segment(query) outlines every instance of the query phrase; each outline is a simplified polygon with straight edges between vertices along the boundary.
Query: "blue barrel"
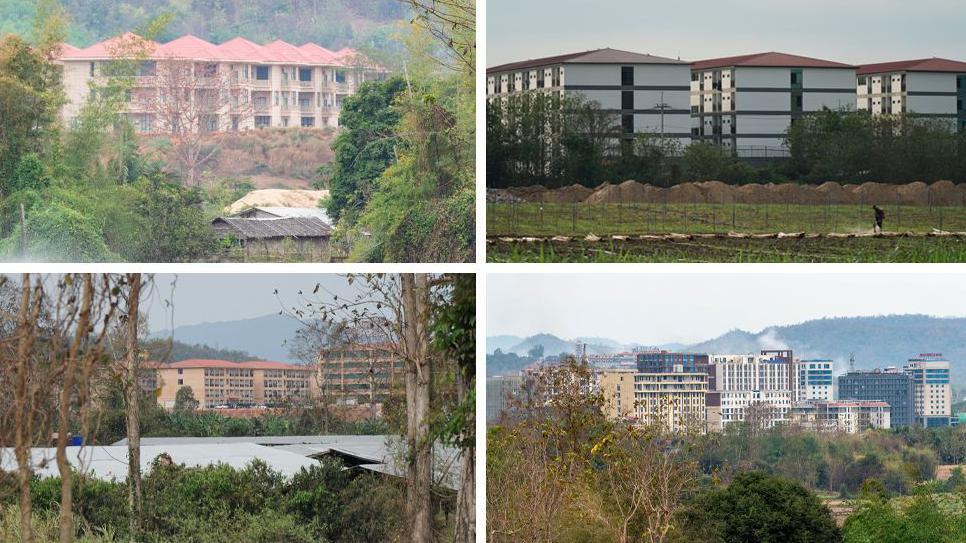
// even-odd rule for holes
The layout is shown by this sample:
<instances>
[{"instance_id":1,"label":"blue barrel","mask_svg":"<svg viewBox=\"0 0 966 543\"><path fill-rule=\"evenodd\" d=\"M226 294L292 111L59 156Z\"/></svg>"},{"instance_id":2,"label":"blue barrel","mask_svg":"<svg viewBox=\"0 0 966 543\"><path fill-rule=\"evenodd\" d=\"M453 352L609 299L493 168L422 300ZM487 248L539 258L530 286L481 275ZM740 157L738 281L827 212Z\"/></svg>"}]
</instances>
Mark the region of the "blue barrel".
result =
<instances>
[{"instance_id":1,"label":"blue barrel","mask_svg":"<svg viewBox=\"0 0 966 543\"><path fill-rule=\"evenodd\" d=\"M74 435L70 436L68 445L71 446L82 446L84 441L82 436L78 435Z\"/></svg>"}]
</instances>

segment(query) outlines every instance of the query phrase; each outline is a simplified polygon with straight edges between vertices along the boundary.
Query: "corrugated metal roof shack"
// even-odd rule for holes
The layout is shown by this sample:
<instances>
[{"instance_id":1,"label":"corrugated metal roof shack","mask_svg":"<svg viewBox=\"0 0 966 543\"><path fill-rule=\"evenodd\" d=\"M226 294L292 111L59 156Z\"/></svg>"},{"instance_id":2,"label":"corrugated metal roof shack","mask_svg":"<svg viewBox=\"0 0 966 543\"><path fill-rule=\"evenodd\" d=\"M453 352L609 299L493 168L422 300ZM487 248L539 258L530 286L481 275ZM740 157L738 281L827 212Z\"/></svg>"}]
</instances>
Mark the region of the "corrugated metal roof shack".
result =
<instances>
[{"instance_id":1,"label":"corrugated metal roof shack","mask_svg":"<svg viewBox=\"0 0 966 543\"><path fill-rule=\"evenodd\" d=\"M217 217L212 222L212 227L218 239L222 240L228 250L240 249L245 258L283 259L292 258L300 260L324 262L330 260L330 247L331 227L327 222L317 217L248 218L230 217Z\"/></svg>"}]
</instances>

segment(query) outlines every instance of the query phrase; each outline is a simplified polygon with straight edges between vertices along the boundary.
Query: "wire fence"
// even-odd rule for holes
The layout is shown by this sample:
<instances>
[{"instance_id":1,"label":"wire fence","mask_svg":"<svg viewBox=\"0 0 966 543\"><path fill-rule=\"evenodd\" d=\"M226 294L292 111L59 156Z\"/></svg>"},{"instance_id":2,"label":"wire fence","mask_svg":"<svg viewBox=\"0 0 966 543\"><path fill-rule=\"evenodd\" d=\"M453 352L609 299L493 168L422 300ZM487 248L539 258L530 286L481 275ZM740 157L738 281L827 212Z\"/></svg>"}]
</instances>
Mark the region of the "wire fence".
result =
<instances>
[{"instance_id":1,"label":"wire fence","mask_svg":"<svg viewBox=\"0 0 966 543\"><path fill-rule=\"evenodd\" d=\"M598 234L725 233L730 232L753 233L792 232L819 233L849 233L872 232L874 225L874 211L871 203L835 202L830 198L825 204L809 203L743 203L736 197L729 202L714 203L644 202L497 202L487 204L487 236L518 235ZM882 230L899 232L966 231L966 204L923 205L907 204L896 201L876 203L885 213Z\"/></svg>"}]
</instances>

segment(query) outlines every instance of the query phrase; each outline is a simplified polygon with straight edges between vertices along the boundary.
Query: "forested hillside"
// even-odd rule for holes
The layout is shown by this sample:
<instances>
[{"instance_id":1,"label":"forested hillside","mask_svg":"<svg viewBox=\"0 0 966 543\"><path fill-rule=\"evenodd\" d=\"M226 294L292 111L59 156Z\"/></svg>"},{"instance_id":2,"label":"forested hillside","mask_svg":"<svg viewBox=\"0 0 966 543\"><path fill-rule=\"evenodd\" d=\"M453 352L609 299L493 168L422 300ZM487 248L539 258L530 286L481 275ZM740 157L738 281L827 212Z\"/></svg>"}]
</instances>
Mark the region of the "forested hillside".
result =
<instances>
[{"instance_id":1,"label":"forested hillside","mask_svg":"<svg viewBox=\"0 0 966 543\"><path fill-rule=\"evenodd\" d=\"M189 33L218 44L239 35L260 43L280 39L299 44L310 41L334 49L352 45L374 44L389 45L387 28L392 22L405 18L408 10L405 4L395 0L87 0L62 0L62 4L69 14L70 26L67 37L72 44L83 47L100 40L142 27L159 16L169 16L170 22L157 39L164 41ZM12 33L30 36L37 2L33 0L0 0L0 34Z\"/></svg>"}]
</instances>

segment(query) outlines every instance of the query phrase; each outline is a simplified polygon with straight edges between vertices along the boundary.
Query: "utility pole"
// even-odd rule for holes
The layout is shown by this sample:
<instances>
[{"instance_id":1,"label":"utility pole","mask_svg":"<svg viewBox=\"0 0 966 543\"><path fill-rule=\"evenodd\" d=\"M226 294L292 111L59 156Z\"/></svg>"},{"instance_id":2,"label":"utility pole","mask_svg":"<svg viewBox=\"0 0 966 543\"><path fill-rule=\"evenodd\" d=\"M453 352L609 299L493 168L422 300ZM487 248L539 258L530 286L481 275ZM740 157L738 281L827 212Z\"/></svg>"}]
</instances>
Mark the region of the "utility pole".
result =
<instances>
[{"instance_id":1,"label":"utility pole","mask_svg":"<svg viewBox=\"0 0 966 543\"><path fill-rule=\"evenodd\" d=\"M664 100L664 93L662 90L660 97L660 102L656 104L654 109L660 110L660 128L662 139L664 135L664 111L670 109L670 107Z\"/></svg>"}]
</instances>

